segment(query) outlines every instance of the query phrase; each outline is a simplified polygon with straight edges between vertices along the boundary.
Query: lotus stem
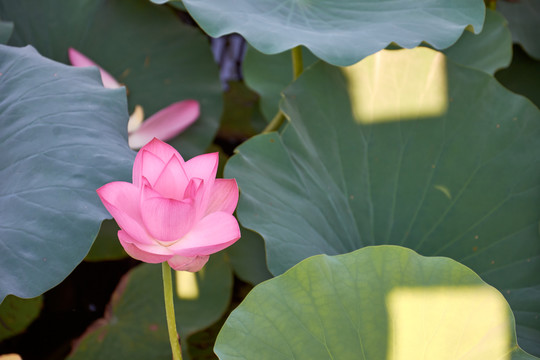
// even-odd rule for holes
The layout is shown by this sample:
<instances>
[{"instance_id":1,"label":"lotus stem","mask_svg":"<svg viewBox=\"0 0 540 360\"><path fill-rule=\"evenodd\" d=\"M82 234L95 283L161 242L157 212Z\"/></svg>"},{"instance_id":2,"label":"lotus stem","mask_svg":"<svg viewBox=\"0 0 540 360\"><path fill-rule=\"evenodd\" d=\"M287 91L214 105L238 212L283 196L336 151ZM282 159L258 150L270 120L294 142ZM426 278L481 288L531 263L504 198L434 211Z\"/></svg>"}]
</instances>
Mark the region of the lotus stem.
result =
<instances>
[{"instance_id":1,"label":"lotus stem","mask_svg":"<svg viewBox=\"0 0 540 360\"><path fill-rule=\"evenodd\" d=\"M182 356L180 346L178 335L176 327L176 322L174 308L172 282L171 268L167 262L162 262L162 270L164 290L164 296L166 313L167 325L173 358L173 360L182 360Z\"/></svg>"},{"instance_id":2,"label":"lotus stem","mask_svg":"<svg viewBox=\"0 0 540 360\"><path fill-rule=\"evenodd\" d=\"M262 132L263 133L267 133L271 132L276 131L280 128L283 123L285 119L285 117L282 111L280 109L278 112L271 121Z\"/></svg>"},{"instance_id":3,"label":"lotus stem","mask_svg":"<svg viewBox=\"0 0 540 360\"><path fill-rule=\"evenodd\" d=\"M303 71L303 66L302 51L301 46L297 46L291 50L292 57L293 73L293 80L297 79ZM267 133L271 132L276 131L280 128L283 123L285 119L284 113L280 109L278 112L267 126L261 133Z\"/></svg>"},{"instance_id":4,"label":"lotus stem","mask_svg":"<svg viewBox=\"0 0 540 360\"><path fill-rule=\"evenodd\" d=\"M303 70L303 66L302 51L301 46L297 46L291 50L292 55L293 73L293 80L295 80L302 74Z\"/></svg>"}]
</instances>

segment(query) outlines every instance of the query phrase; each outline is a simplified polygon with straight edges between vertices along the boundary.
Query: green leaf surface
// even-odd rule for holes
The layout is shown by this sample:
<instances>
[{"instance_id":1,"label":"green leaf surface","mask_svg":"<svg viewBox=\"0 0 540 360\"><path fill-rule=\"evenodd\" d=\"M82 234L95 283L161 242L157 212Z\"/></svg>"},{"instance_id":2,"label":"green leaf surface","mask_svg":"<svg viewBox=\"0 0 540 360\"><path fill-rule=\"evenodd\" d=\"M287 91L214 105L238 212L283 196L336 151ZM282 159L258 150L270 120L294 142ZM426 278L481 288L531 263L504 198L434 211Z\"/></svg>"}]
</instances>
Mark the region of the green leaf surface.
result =
<instances>
[{"instance_id":1,"label":"green leaf surface","mask_svg":"<svg viewBox=\"0 0 540 360\"><path fill-rule=\"evenodd\" d=\"M522 45L526 52L535 59L540 60L540 10L540 3L536 0L521 0L517 1L501 0L497 2L497 10L501 12L507 19L512 33L513 41Z\"/></svg>"},{"instance_id":2,"label":"green leaf surface","mask_svg":"<svg viewBox=\"0 0 540 360\"><path fill-rule=\"evenodd\" d=\"M486 281L507 296L520 326L536 331L540 329L540 241L538 229L540 214L540 111L529 101L506 90L492 77L485 73L446 62L443 55L427 48L411 50L383 51L349 68L340 70L323 63L314 65L286 90L282 108L291 121L281 136L276 133L254 137L239 147L226 166L225 177L237 179L241 192L237 213L242 225L262 235L265 240L269 270L276 276L310 255L345 253L368 245L391 244L406 246L424 255L448 256L470 267ZM539 339L524 349L540 355Z\"/></svg>"},{"instance_id":3,"label":"green leaf surface","mask_svg":"<svg viewBox=\"0 0 540 360\"><path fill-rule=\"evenodd\" d=\"M117 234L120 229L114 220L103 220L100 230L89 252L84 259L86 261L92 262L114 260L122 259L128 257L127 253L125 252L118 239L118 235Z\"/></svg>"},{"instance_id":4,"label":"green leaf surface","mask_svg":"<svg viewBox=\"0 0 540 360\"><path fill-rule=\"evenodd\" d=\"M229 0L184 0L184 4L190 14L209 35L216 37L232 33L239 33L256 49L267 54L276 54L300 45L304 45L319 58L334 65L350 65L384 48L392 42L406 48L412 48L424 41L439 49L448 47L454 43L468 25L472 25L476 33L481 31L484 18L485 7L482 0L430 0L426 1L406 0L397 2L362 0L346 0L338 2L307 1L293 0L284 2L279 0L256 1L246 0L237 1Z\"/></svg>"},{"instance_id":5,"label":"green leaf surface","mask_svg":"<svg viewBox=\"0 0 540 360\"><path fill-rule=\"evenodd\" d=\"M171 360L171 353L166 323L161 266L154 264L142 264L131 271L125 276L115 291L104 317L93 324L79 340L68 358L69 360L82 359L88 360L92 359ZM175 297L175 313L177 321L177 329L182 340L183 353L187 353L187 336L212 324L222 316L230 301L233 277L230 267L224 260L224 254L213 254L204 269L197 273L189 273L187 278L183 275L178 286L178 271L173 278L177 285L173 287L177 295L181 293L184 298Z\"/></svg>"},{"instance_id":6,"label":"green leaf surface","mask_svg":"<svg viewBox=\"0 0 540 360\"><path fill-rule=\"evenodd\" d=\"M527 55L523 49L518 46L514 46L514 54L511 65L506 69L504 69L496 73L497 80L512 91L527 97L540 108L540 80L540 60L536 60Z\"/></svg>"},{"instance_id":7,"label":"green leaf surface","mask_svg":"<svg viewBox=\"0 0 540 360\"><path fill-rule=\"evenodd\" d=\"M129 179L135 153L127 147L127 117L124 89L109 90L102 87L97 69L83 69L70 67L42 57L31 46L21 49L0 45L0 148L0 177L2 181L0 192L0 274L0 300L10 293L25 298L37 296L61 282L86 255L99 229L101 221L109 216L94 190L108 182Z\"/></svg>"},{"instance_id":8,"label":"green leaf surface","mask_svg":"<svg viewBox=\"0 0 540 360\"><path fill-rule=\"evenodd\" d=\"M293 81L293 72L291 52L286 52L274 55L266 55L258 51L251 46L248 46L243 63L243 74L245 82L249 87L259 94L261 111L268 122L276 115L279 109L279 102L281 99L281 92ZM318 59L310 52L306 48L302 48L303 65L306 69Z\"/></svg>"},{"instance_id":9,"label":"green leaf surface","mask_svg":"<svg viewBox=\"0 0 540 360\"><path fill-rule=\"evenodd\" d=\"M217 66L214 62L207 38L200 30L182 23L170 8L153 4L146 0L45 0L37 2L30 0L13 1L9 0L0 0L0 13L4 19L15 21L15 30L10 43L17 46L32 44L45 56L68 64L67 48L73 47L85 54L127 86L130 112L138 104L143 107L146 117L175 102L187 99L195 99L201 103L201 115L197 121L171 143L187 158L200 154L209 146L218 128L222 107L221 88Z\"/></svg>"},{"instance_id":10,"label":"green leaf surface","mask_svg":"<svg viewBox=\"0 0 540 360\"><path fill-rule=\"evenodd\" d=\"M182 1L178 1L172 0L167 2L170 3L168 4L175 8L179 10L186 11L187 11Z\"/></svg>"},{"instance_id":11,"label":"green leaf surface","mask_svg":"<svg viewBox=\"0 0 540 360\"><path fill-rule=\"evenodd\" d=\"M227 249L231 264L237 276L241 279L253 285L255 285L272 277L272 275L269 271L266 262L266 256L263 239L259 234L241 227L241 238L237 242Z\"/></svg>"},{"instance_id":12,"label":"green leaf surface","mask_svg":"<svg viewBox=\"0 0 540 360\"><path fill-rule=\"evenodd\" d=\"M13 24L12 22L0 21L0 44L6 44L11 36L13 29Z\"/></svg>"},{"instance_id":13,"label":"green leaf surface","mask_svg":"<svg viewBox=\"0 0 540 360\"><path fill-rule=\"evenodd\" d=\"M476 35L466 30L459 40L449 48L445 49L443 52L449 59L458 63L464 65L493 74L496 70L507 67L510 63L512 59L512 40L510 31L508 27L507 22L503 16L497 12L487 9L485 22L481 33Z\"/></svg>"},{"instance_id":14,"label":"green leaf surface","mask_svg":"<svg viewBox=\"0 0 540 360\"><path fill-rule=\"evenodd\" d=\"M285 273L256 287L228 318L217 339L215 350L220 359L259 359L264 360L311 359L405 360L412 359L535 359L517 347L512 313L503 296L495 289L485 283L470 269L448 258L428 258L420 256L411 250L395 246L366 247L352 253L333 257L322 255L305 260Z\"/></svg>"},{"instance_id":15,"label":"green leaf surface","mask_svg":"<svg viewBox=\"0 0 540 360\"><path fill-rule=\"evenodd\" d=\"M150 0L152 3L160 5L167 3L173 7L180 10L185 11L186 11L185 6L184 6L182 1L170 0Z\"/></svg>"},{"instance_id":16,"label":"green leaf surface","mask_svg":"<svg viewBox=\"0 0 540 360\"><path fill-rule=\"evenodd\" d=\"M38 316L43 306L43 299L41 296L29 299L22 299L12 295L8 295L0 305L0 341L23 332Z\"/></svg>"},{"instance_id":17,"label":"green leaf surface","mask_svg":"<svg viewBox=\"0 0 540 360\"><path fill-rule=\"evenodd\" d=\"M486 10L486 20L481 33L476 35L466 30L456 43L442 52L449 57L448 58L460 64L472 67L492 74L498 69L506 67L510 64L512 57L512 46L511 35L504 17L495 11ZM266 55L249 46L243 64L243 73L246 84L260 95L260 105L265 118L269 121L275 116L279 108L279 102L281 98L281 93L292 81L292 64L290 51L275 55ZM317 60L307 49L303 48L303 59L305 69Z\"/></svg>"}]
</instances>

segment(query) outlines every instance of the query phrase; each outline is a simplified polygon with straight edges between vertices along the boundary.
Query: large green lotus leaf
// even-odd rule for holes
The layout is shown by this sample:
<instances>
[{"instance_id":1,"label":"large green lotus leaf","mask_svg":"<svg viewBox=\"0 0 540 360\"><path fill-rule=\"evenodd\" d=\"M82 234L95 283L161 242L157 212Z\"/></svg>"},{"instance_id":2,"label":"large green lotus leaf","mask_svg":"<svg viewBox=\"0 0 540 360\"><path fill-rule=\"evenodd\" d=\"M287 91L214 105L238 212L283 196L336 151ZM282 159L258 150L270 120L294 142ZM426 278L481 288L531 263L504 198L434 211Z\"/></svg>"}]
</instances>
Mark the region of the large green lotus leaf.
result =
<instances>
[{"instance_id":1,"label":"large green lotus leaf","mask_svg":"<svg viewBox=\"0 0 540 360\"><path fill-rule=\"evenodd\" d=\"M186 11L185 6L184 6L182 1L181 0L177 1L174 0L170 1L169 0L169 5L170 5L175 8L184 11ZM158 1L152 1L152 2L160 4L159 3Z\"/></svg>"},{"instance_id":2,"label":"large green lotus leaf","mask_svg":"<svg viewBox=\"0 0 540 360\"><path fill-rule=\"evenodd\" d=\"M216 341L215 351L220 359L266 359L270 360L301 359L356 359L360 360L461 359L536 359L519 348L516 341L513 315L505 299L497 290L485 283L470 269L448 258L428 258L420 256L411 250L396 246L380 246L365 248L346 255L334 256L319 255L305 260L282 275L256 287L228 318Z\"/></svg>"},{"instance_id":3,"label":"large green lotus leaf","mask_svg":"<svg viewBox=\"0 0 540 360\"><path fill-rule=\"evenodd\" d=\"M104 317L93 324L79 340L68 359L100 360L105 359L136 359L171 360L171 353L167 329L163 295L163 285L160 265L150 264L142 264L128 273L119 284L113 295ZM233 279L231 270L222 253L213 255L203 270L197 273L176 273L173 277L175 284L174 290L177 295L174 300L177 328L182 340L182 349L187 360L187 337L191 334L207 327L219 319L225 311L230 301Z\"/></svg>"},{"instance_id":4,"label":"large green lotus leaf","mask_svg":"<svg viewBox=\"0 0 540 360\"><path fill-rule=\"evenodd\" d=\"M175 102L186 99L197 99L201 105L201 115L196 122L172 142L187 159L203 152L211 142L218 127L222 108L222 98L217 65L214 63L207 38L200 30L181 23L170 8L152 4L147 0L45 0L37 2L30 0L13 1L9 0L0 0L0 12L2 18L15 22L15 31L9 43L19 46L31 43L45 56L68 64L67 47L74 47L89 57L127 86L130 112L138 104L143 106L146 117Z\"/></svg>"},{"instance_id":5,"label":"large green lotus leaf","mask_svg":"<svg viewBox=\"0 0 540 360\"><path fill-rule=\"evenodd\" d=\"M6 44L9 39L11 36L13 29L13 23L4 21L0 21L0 44Z\"/></svg>"},{"instance_id":6,"label":"large green lotus leaf","mask_svg":"<svg viewBox=\"0 0 540 360\"><path fill-rule=\"evenodd\" d=\"M540 112L530 101L503 88L494 78L483 72L446 62L443 55L425 47L412 50L382 51L349 68L339 69L320 62L314 65L285 91L282 109L290 119L290 124L281 135L274 133L254 137L239 147L226 166L225 177L235 177L242 192L237 212L242 225L261 234L265 240L269 270L277 276L306 257L318 254L338 254L375 244L394 244L409 247L424 255L448 256L469 266L486 281L508 296L519 325L537 332L540 328L540 241L538 229L540 214ZM540 354L539 335L533 344L521 344L530 352Z\"/></svg>"},{"instance_id":7,"label":"large green lotus leaf","mask_svg":"<svg viewBox=\"0 0 540 360\"><path fill-rule=\"evenodd\" d=\"M507 67L510 63L512 58L512 41L511 34L506 21L504 17L497 12L487 9L485 22L481 33L476 35L466 30L459 40L449 48L442 52L450 59L460 64L469 66L493 74L496 70Z\"/></svg>"},{"instance_id":8,"label":"large green lotus leaf","mask_svg":"<svg viewBox=\"0 0 540 360\"><path fill-rule=\"evenodd\" d=\"M198 23L210 36L217 37L231 33L240 33L256 49L267 54L276 54L303 44L318 57L334 65L350 65L384 48L392 42L406 48L412 48L424 41L439 49L448 47L456 41L468 25L472 25L476 33L481 31L485 12L484 3L480 0L428 0L420 1L414 0L392 1L346 0L335 2L291 0L287 1L275 0L258 1L244 0L240 1L226 0L184 0L183 2L188 11Z\"/></svg>"},{"instance_id":9,"label":"large green lotus leaf","mask_svg":"<svg viewBox=\"0 0 540 360\"><path fill-rule=\"evenodd\" d=\"M184 11L186 11L185 7L182 2L183 1L169 0L149 0L153 3L160 5L167 3L168 3L168 5L172 6L177 9Z\"/></svg>"},{"instance_id":10,"label":"large green lotus leaf","mask_svg":"<svg viewBox=\"0 0 540 360\"><path fill-rule=\"evenodd\" d=\"M487 9L485 23L482 31L478 36L466 30L459 40L453 45L443 51L450 59L458 63L482 70L492 74L498 69L508 66L512 58L512 46L511 35L504 18L496 12ZM264 55L250 46L247 50L243 65L243 73L246 84L260 95L260 104L262 112L268 120L272 119L277 113L282 90L292 82L292 64L290 52L273 55ZM304 48L303 54L304 64L306 68L315 62L316 58Z\"/></svg>"},{"instance_id":11,"label":"large green lotus leaf","mask_svg":"<svg viewBox=\"0 0 540 360\"><path fill-rule=\"evenodd\" d=\"M43 305L43 300L42 296L29 299L22 299L12 295L8 295L0 305L0 341L23 332L38 316Z\"/></svg>"},{"instance_id":12,"label":"large green lotus leaf","mask_svg":"<svg viewBox=\"0 0 540 360\"><path fill-rule=\"evenodd\" d=\"M10 293L25 298L35 297L61 282L86 255L99 229L101 221L109 216L95 192L97 188L110 181L129 179L135 153L127 147L127 117L124 89L111 90L102 88L99 73L96 69L73 68L42 57L31 46L21 49L0 45L0 151L0 176L2 183L0 194L0 300Z\"/></svg>"},{"instance_id":13,"label":"large green lotus leaf","mask_svg":"<svg viewBox=\"0 0 540 360\"><path fill-rule=\"evenodd\" d=\"M279 102L281 99L281 92L292 82L293 78L292 56L290 51L274 55L266 55L258 51L251 46L248 46L244 60L242 69L245 82L248 86L259 94L260 98L260 108L267 121L270 121L277 113L279 109ZM305 48L302 49L303 66L308 67L318 59Z\"/></svg>"},{"instance_id":14,"label":"large green lotus leaf","mask_svg":"<svg viewBox=\"0 0 540 360\"><path fill-rule=\"evenodd\" d=\"M540 3L536 0L524 0L514 1L502 0L497 2L497 10L501 12L508 20L514 42L521 44L527 53L538 60L540 60L540 42L538 41L540 37L540 8Z\"/></svg>"},{"instance_id":15,"label":"large green lotus leaf","mask_svg":"<svg viewBox=\"0 0 540 360\"><path fill-rule=\"evenodd\" d=\"M496 77L502 84L514 92L526 96L540 108L540 80L540 60L536 60L528 56L520 46L514 46L514 54L511 65L507 68L497 72Z\"/></svg>"},{"instance_id":16,"label":"large green lotus leaf","mask_svg":"<svg viewBox=\"0 0 540 360\"><path fill-rule=\"evenodd\" d=\"M268 270L266 262L266 256L263 239L259 234L241 227L241 239L227 249L231 264L237 276L241 279L251 284L255 285L272 277L272 276Z\"/></svg>"}]
</instances>

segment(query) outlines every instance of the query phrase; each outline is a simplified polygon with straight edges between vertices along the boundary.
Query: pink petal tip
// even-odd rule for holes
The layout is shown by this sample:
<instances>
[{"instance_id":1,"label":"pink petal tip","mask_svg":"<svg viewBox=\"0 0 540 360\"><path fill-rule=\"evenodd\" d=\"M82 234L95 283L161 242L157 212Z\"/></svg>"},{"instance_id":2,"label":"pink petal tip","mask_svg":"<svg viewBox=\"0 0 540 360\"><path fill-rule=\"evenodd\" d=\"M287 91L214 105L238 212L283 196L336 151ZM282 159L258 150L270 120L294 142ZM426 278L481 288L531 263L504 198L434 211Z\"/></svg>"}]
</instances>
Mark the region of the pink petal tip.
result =
<instances>
[{"instance_id":1,"label":"pink petal tip","mask_svg":"<svg viewBox=\"0 0 540 360\"><path fill-rule=\"evenodd\" d=\"M78 67L86 67L93 66L98 67L100 72L103 84L105 88L110 88L112 89L122 87L115 79L115 78L94 62L90 59L78 51L73 48L68 48L68 54L69 58L72 65Z\"/></svg>"},{"instance_id":2,"label":"pink petal tip","mask_svg":"<svg viewBox=\"0 0 540 360\"><path fill-rule=\"evenodd\" d=\"M163 141L167 141L173 138L182 132L196 121L200 114L200 106L198 102L194 100L185 100L173 104L159 111L143 122L140 127L129 135L129 146L134 149L140 148L146 144L155 137Z\"/></svg>"}]
</instances>

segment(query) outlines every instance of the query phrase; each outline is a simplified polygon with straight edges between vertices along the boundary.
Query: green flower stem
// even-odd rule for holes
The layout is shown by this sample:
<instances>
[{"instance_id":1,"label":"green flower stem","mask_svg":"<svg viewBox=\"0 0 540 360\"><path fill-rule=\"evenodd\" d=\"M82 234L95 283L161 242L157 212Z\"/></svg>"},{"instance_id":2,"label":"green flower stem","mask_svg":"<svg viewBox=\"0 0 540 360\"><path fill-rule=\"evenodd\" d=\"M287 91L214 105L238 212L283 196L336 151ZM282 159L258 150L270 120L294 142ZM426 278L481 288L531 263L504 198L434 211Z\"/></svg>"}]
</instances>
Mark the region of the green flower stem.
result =
<instances>
[{"instance_id":1,"label":"green flower stem","mask_svg":"<svg viewBox=\"0 0 540 360\"><path fill-rule=\"evenodd\" d=\"M291 50L292 57L293 73L293 80L297 79L303 71L303 66L302 51L301 46L297 46ZM267 133L277 131L281 126L285 120L285 116L280 109L271 121L261 133Z\"/></svg>"},{"instance_id":2,"label":"green flower stem","mask_svg":"<svg viewBox=\"0 0 540 360\"><path fill-rule=\"evenodd\" d=\"M301 46L296 46L298 47L293 48L291 52L292 53L293 75L293 79L296 80L300 75L303 71L303 66L302 51Z\"/></svg>"},{"instance_id":3,"label":"green flower stem","mask_svg":"<svg viewBox=\"0 0 540 360\"><path fill-rule=\"evenodd\" d=\"M166 311L167 324L172 353L173 355L173 360L182 360L182 356L179 342L178 335L176 328L176 322L174 308L172 282L171 268L167 262L162 262L162 269L164 292L165 307Z\"/></svg>"},{"instance_id":4,"label":"green flower stem","mask_svg":"<svg viewBox=\"0 0 540 360\"><path fill-rule=\"evenodd\" d=\"M276 131L280 128L283 123L285 119L285 117L282 111L280 109L278 112L271 121L262 132L263 133L267 133L271 132Z\"/></svg>"}]
</instances>

